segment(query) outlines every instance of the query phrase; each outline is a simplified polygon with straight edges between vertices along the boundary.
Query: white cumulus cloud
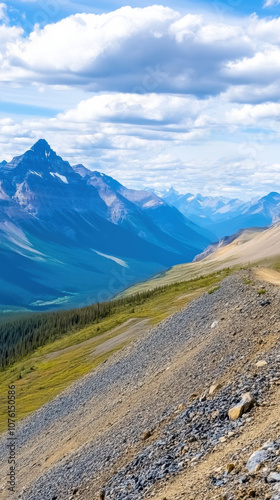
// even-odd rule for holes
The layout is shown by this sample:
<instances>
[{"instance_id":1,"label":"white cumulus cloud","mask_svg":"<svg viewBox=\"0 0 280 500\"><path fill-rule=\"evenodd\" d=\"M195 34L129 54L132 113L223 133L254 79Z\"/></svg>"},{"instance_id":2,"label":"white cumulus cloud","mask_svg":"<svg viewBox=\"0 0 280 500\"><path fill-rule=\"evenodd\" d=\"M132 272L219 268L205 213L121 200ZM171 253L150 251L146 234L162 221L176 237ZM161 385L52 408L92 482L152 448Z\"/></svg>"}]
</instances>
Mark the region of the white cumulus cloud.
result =
<instances>
[{"instance_id":1,"label":"white cumulus cloud","mask_svg":"<svg viewBox=\"0 0 280 500\"><path fill-rule=\"evenodd\" d=\"M183 15L173 9L157 5L144 8L125 7L106 14L77 14L48 25L41 29L37 26L29 36L19 27L10 25L5 18L5 5L0 3L0 74L1 100L21 104L28 116L28 106L54 108L52 118L37 118L34 109L29 111L32 117L21 119L15 114L0 114L0 128L1 160L21 153L41 137L45 137L58 152L73 163L79 162L112 175L130 186L140 187L146 184L157 187L173 184L189 191L201 190L203 185L237 194L245 187L252 172L252 191L262 185L269 185L274 176L271 165L279 165L280 42L280 17L259 19L256 15L245 18L217 18L191 14Z\"/></svg>"}]
</instances>

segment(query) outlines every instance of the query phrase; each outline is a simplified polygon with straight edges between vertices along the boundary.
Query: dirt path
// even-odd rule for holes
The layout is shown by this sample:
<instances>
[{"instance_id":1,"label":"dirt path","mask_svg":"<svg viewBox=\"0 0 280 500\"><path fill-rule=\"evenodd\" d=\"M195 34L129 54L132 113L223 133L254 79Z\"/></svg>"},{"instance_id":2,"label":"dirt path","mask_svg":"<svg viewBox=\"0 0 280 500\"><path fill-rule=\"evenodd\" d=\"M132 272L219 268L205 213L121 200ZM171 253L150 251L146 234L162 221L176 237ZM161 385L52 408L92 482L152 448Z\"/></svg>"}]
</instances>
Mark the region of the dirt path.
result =
<instances>
[{"instance_id":1,"label":"dirt path","mask_svg":"<svg viewBox=\"0 0 280 500\"><path fill-rule=\"evenodd\" d=\"M46 360L54 359L58 356L75 350L80 347L91 345L93 346L92 356L104 354L123 344L125 342L133 339L145 331L146 331L150 319L132 318L121 325L103 334L80 343L51 353L45 356Z\"/></svg>"},{"instance_id":2,"label":"dirt path","mask_svg":"<svg viewBox=\"0 0 280 500\"><path fill-rule=\"evenodd\" d=\"M92 351L92 356L101 355L114 349L129 340L132 340L140 336L143 332L147 331L149 324L149 319L145 319L139 320L131 319L119 327L115 329L110 331L110 336L115 335L111 338L110 338L95 348L93 352Z\"/></svg>"},{"instance_id":3,"label":"dirt path","mask_svg":"<svg viewBox=\"0 0 280 500\"><path fill-rule=\"evenodd\" d=\"M266 268L255 268L254 273L258 279L265 281L274 285L280 286L280 273L274 270L273 270Z\"/></svg>"}]
</instances>

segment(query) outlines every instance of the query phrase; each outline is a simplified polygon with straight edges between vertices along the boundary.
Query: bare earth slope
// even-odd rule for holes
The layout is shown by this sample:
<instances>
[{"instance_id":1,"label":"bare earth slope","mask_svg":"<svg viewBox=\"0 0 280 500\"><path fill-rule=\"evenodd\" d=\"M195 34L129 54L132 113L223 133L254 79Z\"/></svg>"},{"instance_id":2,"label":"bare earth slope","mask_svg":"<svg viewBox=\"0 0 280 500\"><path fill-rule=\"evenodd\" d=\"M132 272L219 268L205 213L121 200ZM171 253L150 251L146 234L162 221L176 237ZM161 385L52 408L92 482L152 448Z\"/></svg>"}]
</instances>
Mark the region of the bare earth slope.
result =
<instances>
[{"instance_id":1,"label":"bare earth slope","mask_svg":"<svg viewBox=\"0 0 280 500\"><path fill-rule=\"evenodd\" d=\"M127 347L20 424L17 433L17 462L18 498L25 500L59 500L104 498L110 500L136 500L144 498L175 499L249 498L253 495L262 498L277 498L276 482L267 482L270 472L277 472L280 444L277 440L279 434L280 368L279 345L280 317L279 312L280 290L278 286L259 280L249 271L242 271L225 279L220 289L211 294L207 293ZM267 472L261 469L253 476L249 476L244 466L251 453L267 440L274 442ZM242 394L251 391L257 403L247 417L231 423L227 416L228 409L237 402ZM0 442L0 499L8 499L5 485L7 452L5 435ZM221 386L213 396L209 396L209 387L218 381ZM226 464L234 462L234 472L226 473ZM257 369L256 362L266 359L267 365Z\"/></svg>"},{"instance_id":2,"label":"bare earth slope","mask_svg":"<svg viewBox=\"0 0 280 500\"><path fill-rule=\"evenodd\" d=\"M192 263L175 266L166 272L160 274L149 280L131 287L120 295L128 295L167 284L188 280L203 274L208 274L226 268L234 266L251 265L264 261L280 257L280 225L279 223L261 232L258 230L255 231L251 229L245 231L231 243L215 251L202 260Z\"/></svg>"},{"instance_id":3,"label":"bare earth slope","mask_svg":"<svg viewBox=\"0 0 280 500\"><path fill-rule=\"evenodd\" d=\"M280 254L280 225L278 224L260 233L256 232L256 234L245 231L239 238L229 245L223 248L216 253L209 257L209 259L220 260L225 259L229 259L236 264L252 262L256 262L271 257L273 257ZM251 237L247 236L251 235Z\"/></svg>"}]
</instances>

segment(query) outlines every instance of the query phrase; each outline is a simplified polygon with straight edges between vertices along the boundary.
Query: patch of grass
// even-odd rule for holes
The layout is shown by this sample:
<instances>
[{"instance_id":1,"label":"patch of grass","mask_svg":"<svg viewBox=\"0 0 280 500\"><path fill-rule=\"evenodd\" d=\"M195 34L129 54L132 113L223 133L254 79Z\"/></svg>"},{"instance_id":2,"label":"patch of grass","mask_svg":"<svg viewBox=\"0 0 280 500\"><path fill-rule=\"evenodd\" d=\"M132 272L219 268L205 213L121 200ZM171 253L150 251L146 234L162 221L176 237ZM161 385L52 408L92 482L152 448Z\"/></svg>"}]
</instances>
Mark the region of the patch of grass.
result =
<instances>
[{"instance_id":1,"label":"patch of grass","mask_svg":"<svg viewBox=\"0 0 280 500\"><path fill-rule=\"evenodd\" d=\"M261 289L256 293L261 296L262 295L266 294L268 292L264 289Z\"/></svg>"},{"instance_id":2,"label":"patch of grass","mask_svg":"<svg viewBox=\"0 0 280 500\"><path fill-rule=\"evenodd\" d=\"M17 421L27 416L52 399L60 393L72 383L95 368L110 357L114 353L126 345L125 342L116 348L111 350L106 353L96 357L91 360L88 355L90 351L90 346L78 348L71 352L61 355L57 358L48 361L43 358L38 364L36 371L29 370L25 372L21 370L20 364L16 364L13 368L8 370L1 378L0 415L0 432L6 431L7 427L6 395L8 390L8 385L14 383L16 387L16 399ZM22 374L19 380L18 373Z\"/></svg>"},{"instance_id":3,"label":"patch of grass","mask_svg":"<svg viewBox=\"0 0 280 500\"><path fill-rule=\"evenodd\" d=\"M248 279L243 279L243 283L246 285L248 285L252 284L253 285L254 284L252 280Z\"/></svg>"},{"instance_id":4,"label":"patch of grass","mask_svg":"<svg viewBox=\"0 0 280 500\"><path fill-rule=\"evenodd\" d=\"M69 331L60 338L37 349L32 353L0 373L0 432L7 429L7 396L8 386L14 383L16 387L17 403L17 421L25 417L59 394L76 380L93 370L117 351L129 343L129 340L102 354L95 354L95 349L106 341L120 334L120 330L114 331L115 328L120 326L130 319L148 318L151 325L157 324L205 292L219 288L218 283L232 272L229 268L221 271L187 281L168 285L157 289L148 297L139 304L132 304L128 301L114 310L111 315L101 319L98 324L94 323L83 328L79 331Z\"/></svg>"},{"instance_id":5,"label":"patch of grass","mask_svg":"<svg viewBox=\"0 0 280 500\"><path fill-rule=\"evenodd\" d=\"M208 294L212 294L216 291L217 291L222 287L218 286L216 287L215 287L208 291Z\"/></svg>"}]
</instances>

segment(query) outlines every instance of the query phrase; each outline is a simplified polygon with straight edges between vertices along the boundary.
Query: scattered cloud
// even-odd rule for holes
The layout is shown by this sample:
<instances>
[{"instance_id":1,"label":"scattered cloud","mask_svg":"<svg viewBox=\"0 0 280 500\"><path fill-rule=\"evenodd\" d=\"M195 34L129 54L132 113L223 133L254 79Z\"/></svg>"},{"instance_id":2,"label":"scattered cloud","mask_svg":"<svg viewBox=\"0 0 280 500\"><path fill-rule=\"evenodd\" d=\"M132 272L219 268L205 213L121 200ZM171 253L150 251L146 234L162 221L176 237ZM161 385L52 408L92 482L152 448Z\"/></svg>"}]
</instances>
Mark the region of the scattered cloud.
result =
<instances>
[{"instance_id":1,"label":"scattered cloud","mask_svg":"<svg viewBox=\"0 0 280 500\"><path fill-rule=\"evenodd\" d=\"M73 163L79 162L112 175L131 187L140 187L146 184L158 188L172 184L190 191L213 189L238 195L240 190L249 189L259 191L274 179L278 182L277 168L280 114L280 18L260 18L255 15L242 19L191 14L183 15L173 9L157 5L144 8L125 7L106 14L76 14L41 28L37 27L27 36L21 27L10 25L5 16L5 3L0 5L0 71L1 99L6 94L8 103L12 95L28 99L30 104L64 110L51 118L27 116L23 119L0 114L0 139L2 160L21 153L40 137L45 137L57 151Z\"/></svg>"},{"instance_id":2,"label":"scattered cloud","mask_svg":"<svg viewBox=\"0 0 280 500\"><path fill-rule=\"evenodd\" d=\"M266 0L264 4L264 7L272 7L276 6L280 4L280 0Z\"/></svg>"},{"instance_id":3,"label":"scattered cloud","mask_svg":"<svg viewBox=\"0 0 280 500\"><path fill-rule=\"evenodd\" d=\"M9 152L13 155L22 153L41 137L45 137L56 151L73 164L81 163L90 168L102 171L116 178L129 187L141 188L146 185L158 189L172 184L181 190L231 194L238 197L243 190L249 198L254 191L262 193L273 180L277 183L280 176L273 176L270 165L277 165L278 146L280 137L279 117L280 105L273 103L265 103L257 105L221 103L221 97L212 97L203 100L190 96L170 96L150 94L145 95L112 93L95 96L81 102L75 107L52 118L26 118L20 124L9 118L0 120L0 140L3 159L10 159ZM255 172L263 173L261 180Z\"/></svg>"},{"instance_id":4,"label":"scattered cloud","mask_svg":"<svg viewBox=\"0 0 280 500\"><path fill-rule=\"evenodd\" d=\"M8 20L6 12L6 4L2 3L0 3L0 21L5 22L9 21Z\"/></svg>"}]
</instances>

